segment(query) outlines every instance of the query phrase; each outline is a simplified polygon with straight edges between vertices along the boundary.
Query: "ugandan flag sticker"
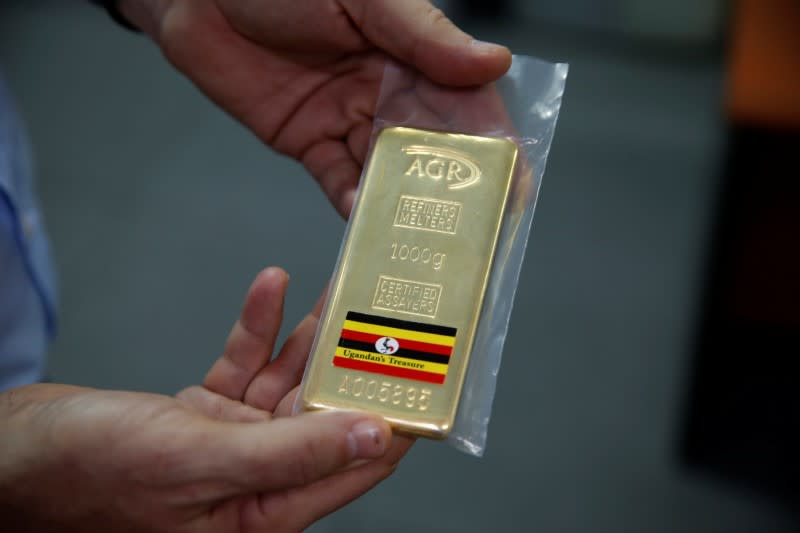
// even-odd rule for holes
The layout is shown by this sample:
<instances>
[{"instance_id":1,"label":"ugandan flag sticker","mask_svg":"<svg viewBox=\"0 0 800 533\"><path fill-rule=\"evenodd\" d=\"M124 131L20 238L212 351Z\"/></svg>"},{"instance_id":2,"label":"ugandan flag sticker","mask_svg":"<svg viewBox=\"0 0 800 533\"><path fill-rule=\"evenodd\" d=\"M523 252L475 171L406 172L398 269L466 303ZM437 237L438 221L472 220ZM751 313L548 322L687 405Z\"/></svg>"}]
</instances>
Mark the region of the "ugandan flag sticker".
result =
<instances>
[{"instance_id":1,"label":"ugandan flag sticker","mask_svg":"<svg viewBox=\"0 0 800 533\"><path fill-rule=\"evenodd\" d=\"M347 313L333 361L334 366L407 379L439 384L443 384L446 377L450 357L455 342L456 328L415 322L359 313L351 311Z\"/></svg>"}]
</instances>

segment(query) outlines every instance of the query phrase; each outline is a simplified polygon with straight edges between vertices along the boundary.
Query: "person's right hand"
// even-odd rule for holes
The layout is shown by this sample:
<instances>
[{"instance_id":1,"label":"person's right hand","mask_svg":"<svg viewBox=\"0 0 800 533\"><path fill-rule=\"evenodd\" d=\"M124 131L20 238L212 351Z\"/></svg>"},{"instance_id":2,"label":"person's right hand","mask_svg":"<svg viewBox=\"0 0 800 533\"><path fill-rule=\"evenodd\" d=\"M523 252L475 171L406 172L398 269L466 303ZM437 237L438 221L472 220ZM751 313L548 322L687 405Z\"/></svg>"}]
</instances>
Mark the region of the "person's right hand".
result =
<instances>
[{"instance_id":1,"label":"person's right hand","mask_svg":"<svg viewBox=\"0 0 800 533\"><path fill-rule=\"evenodd\" d=\"M275 360L269 361L281 320L287 277L280 269L267 269L256 278L248 293L241 317L232 331L223 356L210 372L205 387L188 388L175 398L152 394L97 390L54 384L28 386L0 394L0 529L17 533L58 531L85 532L243 533L297 531L355 498L389 475L410 445L412 440L393 436L387 424L379 417L353 412L289 414L316 327L319 305L295 330Z\"/></svg>"},{"instance_id":2,"label":"person's right hand","mask_svg":"<svg viewBox=\"0 0 800 533\"><path fill-rule=\"evenodd\" d=\"M511 53L503 46L477 41L458 28L427 0L119 0L121 12L157 42L167 58L204 93L273 148L302 162L317 180L339 213L348 217L368 147L384 64L391 58L416 69L435 82L450 87L474 86L494 81L505 73L511 64Z\"/></svg>"}]
</instances>

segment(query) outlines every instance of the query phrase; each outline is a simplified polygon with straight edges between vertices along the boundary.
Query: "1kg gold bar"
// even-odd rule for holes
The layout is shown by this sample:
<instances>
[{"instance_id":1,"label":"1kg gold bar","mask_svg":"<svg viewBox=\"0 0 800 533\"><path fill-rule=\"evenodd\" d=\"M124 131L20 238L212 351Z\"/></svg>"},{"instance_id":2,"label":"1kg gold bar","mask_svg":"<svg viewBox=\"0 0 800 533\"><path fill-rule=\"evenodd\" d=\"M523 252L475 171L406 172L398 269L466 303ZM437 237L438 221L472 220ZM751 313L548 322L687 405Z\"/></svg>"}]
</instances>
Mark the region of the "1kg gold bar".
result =
<instances>
[{"instance_id":1,"label":"1kg gold bar","mask_svg":"<svg viewBox=\"0 0 800 533\"><path fill-rule=\"evenodd\" d=\"M314 346L301 399L305 409L355 409L381 414L399 432L444 439L452 429L484 297L517 157L517 146L510 140L396 127L383 130L378 136L366 170Z\"/></svg>"}]
</instances>

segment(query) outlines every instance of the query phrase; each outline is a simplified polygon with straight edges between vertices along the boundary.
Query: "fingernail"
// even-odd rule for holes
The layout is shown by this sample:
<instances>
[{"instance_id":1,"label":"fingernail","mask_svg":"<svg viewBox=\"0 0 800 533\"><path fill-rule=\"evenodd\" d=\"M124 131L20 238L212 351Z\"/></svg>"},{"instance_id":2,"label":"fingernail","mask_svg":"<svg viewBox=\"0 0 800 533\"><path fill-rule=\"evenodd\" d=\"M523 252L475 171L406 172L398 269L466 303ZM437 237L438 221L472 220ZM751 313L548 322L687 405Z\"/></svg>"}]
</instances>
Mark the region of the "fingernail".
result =
<instances>
[{"instance_id":1,"label":"fingernail","mask_svg":"<svg viewBox=\"0 0 800 533\"><path fill-rule=\"evenodd\" d=\"M481 54L494 54L505 50L504 46L494 43L478 40L473 40L471 43L472 49Z\"/></svg>"},{"instance_id":2,"label":"fingernail","mask_svg":"<svg viewBox=\"0 0 800 533\"><path fill-rule=\"evenodd\" d=\"M274 266L270 266L264 270L262 275L265 277L270 277L283 276L288 279L288 274L283 271L280 267Z\"/></svg>"},{"instance_id":3,"label":"fingernail","mask_svg":"<svg viewBox=\"0 0 800 533\"><path fill-rule=\"evenodd\" d=\"M381 429L375 422L369 420L365 420L357 423L352 427L348 436L348 441L352 458L376 458L381 456L385 453L386 445L386 440L383 436Z\"/></svg>"}]
</instances>

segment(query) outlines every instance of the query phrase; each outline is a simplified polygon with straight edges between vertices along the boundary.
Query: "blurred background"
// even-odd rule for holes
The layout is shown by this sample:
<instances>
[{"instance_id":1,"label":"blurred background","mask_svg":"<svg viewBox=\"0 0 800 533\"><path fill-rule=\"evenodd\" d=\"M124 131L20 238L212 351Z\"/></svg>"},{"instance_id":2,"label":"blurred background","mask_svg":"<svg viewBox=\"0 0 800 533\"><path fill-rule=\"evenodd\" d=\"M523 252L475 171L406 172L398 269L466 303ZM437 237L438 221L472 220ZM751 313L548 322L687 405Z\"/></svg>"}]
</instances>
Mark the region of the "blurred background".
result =
<instances>
[{"instance_id":1,"label":"blurred background","mask_svg":"<svg viewBox=\"0 0 800 533\"><path fill-rule=\"evenodd\" d=\"M800 127L800 5L791 0L692 1L603 0L449 1L440 5L470 33L508 45L516 53L571 63L566 94L539 202L501 370L486 456L480 461L437 443L419 442L394 477L357 502L314 525L312 532L366 531L797 532L800 404L792 358L800 354L797 151ZM173 393L199 381L218 355L251 279L265 265L279 264L292 274L284 329L290 329L313 304L333 268L344 225L300 165L274 154L210 103L166 63L148 39L119 28L102 11L84 2L4 0L0 5L0 63L27 121L36 156L38 185L61 277L60 333L50 355L52 380L92 386Z\"/></svg>"}]
</instances>

